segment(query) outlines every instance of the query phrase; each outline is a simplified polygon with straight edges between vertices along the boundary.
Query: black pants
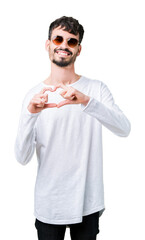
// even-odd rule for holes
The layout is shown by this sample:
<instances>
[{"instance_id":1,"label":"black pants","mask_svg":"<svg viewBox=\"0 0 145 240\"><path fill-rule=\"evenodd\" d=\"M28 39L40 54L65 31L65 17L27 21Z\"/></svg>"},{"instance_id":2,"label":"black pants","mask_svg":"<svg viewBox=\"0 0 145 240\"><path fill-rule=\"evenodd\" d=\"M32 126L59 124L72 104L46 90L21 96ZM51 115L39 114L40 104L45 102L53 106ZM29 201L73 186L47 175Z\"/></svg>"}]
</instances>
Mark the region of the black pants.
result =
<instances>
[{"instance_id":1,"label":"black pants","mask_svg":"<svg viewBox=\"0 0 145 240\"><path fill-rule=\"evenodd\" d=\"M36 230L37 228L38 239L41 240L64 240L66 228L67 225L70 229L70 232L71 240L96 240L96 236L99 232L99 212L97 212L92 214L85 216L84 215L81 223L80 223L65 225L60 225L50 224L44 223L36 219L35 224Z\"/></svg>"}]
</instances>

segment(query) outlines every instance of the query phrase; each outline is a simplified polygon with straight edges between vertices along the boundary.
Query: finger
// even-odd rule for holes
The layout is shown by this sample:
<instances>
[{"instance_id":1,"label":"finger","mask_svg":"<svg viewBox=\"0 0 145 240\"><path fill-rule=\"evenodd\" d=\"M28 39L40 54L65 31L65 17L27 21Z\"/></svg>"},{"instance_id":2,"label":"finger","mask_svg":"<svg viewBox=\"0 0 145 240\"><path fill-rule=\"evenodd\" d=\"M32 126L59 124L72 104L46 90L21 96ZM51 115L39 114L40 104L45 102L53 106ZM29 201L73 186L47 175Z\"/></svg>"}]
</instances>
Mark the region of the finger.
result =
<instances>
[{"instance_id":1,"label":"finger","mask_svg":"<svg viewBox=\"0 0 145 240\"><path fill-rule=\"evenodd\" d=\"M35 106L43 108L45 103L45 100L43 99L41 99L41 102Z\"/></svg>"},{"instance_id":2,"label":"finger","mask_svg":"<svg viewBox=\"0 0 145 240\"><path fill-rule=\"evenodd\" d=\"M67 90L64 90L59 93L61 95L65 95L67 92Z\"/></svg>"},{"instance_id":3,"label":"finger","mask_svg":"<svg viewBox=\"0 0 145 240\"><path fill-rule=\"evenodd\" d=\"M62 83L61 83L57 85L56 84L56 88L63 88L64 90L68 90L68 87Z\"/></svg>"},{"instance_id":4,"label":"finger","mask_svg":"<svg viewBox=\"0 0 145 240\"><path fill-rule=\"evenodd\" d=\"M35 98L31 100L31 103L35 105L36 104L40 104L44 102L44 99L36 98Z\"/></svg>"},{"instance_id":5,"label":"finger","mask_svg":"<svg viewBox=\"0 0 145 240\"><path fill-rule=\"evenodd\" d=\"M58 108L67 104L72 104L72 101L68 100L64 100L66 101L63 101L58 104L57 103L57 108Z\"/></svg>"},{"instance_id":6,"label":"finger","mask_svg":"<svg viewBox=\"0 0 145 240\"><path fill-rule=\"evenodd\" d=\"M40 94L44 94L46 90L47 92L49 90L49 88L46 88L46 87L42 89L39 93Z\"/></svg>"},{"instance_id":7,"label":"finger","mask_svg":"<svg viewBox=\"0 0 145 240\"><path fill-rule=\"evenodd\" d=\"M37 94L33 97L36 98L45 98L48 94L47 93L43 94L39 94L41 93Z\"/></svg>"},{"instance_id":8,"label":"finger","mask_svg":"<svg viewBox=\"0 0 145 240\"><path fill-rule=\"evenodd\" d=\"M38 95L38 96L33 98L32 101L35 100L33 101L38 100L41 102L45 102L48 101L48 95L41 95L43 96Z\"/></svg>"},{"instance_id":9,"label":"finger","mask_svg":"<svg viewBox=\"0 0 145 240\"><path fill-rule=\"evenodd\" d=\"M45 104L44 107L44 109L48 108L57 107L57 104L53 103L48 103L50 104Z\"/></svg>"},{"instance_id":10,"label":"finger","mask_svg":"<svg viewBox=\"0 0 145 240\"><path fill-rule=\"evenodd\" d=\"M45 100L43 101L47 103L48 101L48 94L46 93L44 94L38 94L34 96L33 100L37 99L38 101L38 99L42 102L44 102L40 100L43 99Z\"/></svg>"},{"instance_id":11,"label":"finger","mask_svg":"<svg viewBox=\"0 0 145 240\"><path fill-rule=\"evenodd\" d=\"M56 91L57 87L55 85L53 89L52 90L52 91Z\"/></svg>"},{"instance_id":12,"label":"finger","mask_svg":"<svg viewBox=\"0 0 145 240\"><path fill-rule=\"evenodd\" d=\"M73 94L68 94L64 92L60 93L61 96L66 99L71 100L76 100L77 99L76 96L72 95Z\"/></svg>"},{"instance_id":13,"label":"finger","mask_svg":"<svg viewBox=\"0 0 145 240\"><path fill-rule=\"evenodd\" d=\"M47 87L43 88L40 92L40 94L43 94L47 91L53 91L55 90L50 87Z\"/></svg>"},{"instance_id":14,"label":"finger","mask_svg":"<svg viewBox=\"0 0 145 240\"><path fill-rule=\"evenodd\" d=\"M77 99L76 98L76 96L71 96L71 100Z\"/></svg>"},{"instance_id":15,"label":"finger","mask_svg":"<svg viewBox=\"0 0 145 240\"><path fill-rule=\"evenodd\" d=\"M71 94L68 95L64 97L72 100L76 98L77 97Z\"/></svg>"},{"instance_id":16,"label":"finger","mask_svg":"<svg viewBox=\"0 0 145 240\"><path fill-rule=\"evenodd\" d=\"M48 94L45 94L44 96L45 102L48 102Z\"/></svg>"}]
</instances>

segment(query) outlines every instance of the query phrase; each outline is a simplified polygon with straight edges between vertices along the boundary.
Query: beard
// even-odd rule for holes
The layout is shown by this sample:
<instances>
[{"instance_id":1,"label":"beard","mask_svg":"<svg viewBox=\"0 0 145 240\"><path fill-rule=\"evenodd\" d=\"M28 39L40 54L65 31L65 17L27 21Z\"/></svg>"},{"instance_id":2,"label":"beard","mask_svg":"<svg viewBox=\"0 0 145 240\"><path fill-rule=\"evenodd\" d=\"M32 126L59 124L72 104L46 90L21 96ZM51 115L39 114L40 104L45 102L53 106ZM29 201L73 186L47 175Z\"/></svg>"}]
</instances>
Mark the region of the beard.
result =
<instances>
[{"instance_id":1,"label":"beard","mask_svg":"<svg viewBox=\"0 0 145 240\"><path fill-rule=\"evenodd\" d=\"M70 65L74 63L76 59L77 55L77 53L75 54L68 59L70 60L66 60L66 58L62 57L60 57L60 60L56 60L53 54L52 62L58 66L61 67L65 67ZM63 49L68 52L72 55L72 53L67 49ZM57 50L54 50L54 54L56 51ZM62 48L61 50L63 50Z\"/></svg>"},{"instance_id":2,"label":"beard","mask_svg":"<svg viewBox=\"0 0 145 240\"><path fill-rule=\"evenodd\" d=\"M52 62L58 66L61 67L65 67L70 65L75 62L76 58L76 56L72 57L70 60L66 60L66 59L62 57L60 60L60 61L53 59Z\"/></svg>"}]
</instances>

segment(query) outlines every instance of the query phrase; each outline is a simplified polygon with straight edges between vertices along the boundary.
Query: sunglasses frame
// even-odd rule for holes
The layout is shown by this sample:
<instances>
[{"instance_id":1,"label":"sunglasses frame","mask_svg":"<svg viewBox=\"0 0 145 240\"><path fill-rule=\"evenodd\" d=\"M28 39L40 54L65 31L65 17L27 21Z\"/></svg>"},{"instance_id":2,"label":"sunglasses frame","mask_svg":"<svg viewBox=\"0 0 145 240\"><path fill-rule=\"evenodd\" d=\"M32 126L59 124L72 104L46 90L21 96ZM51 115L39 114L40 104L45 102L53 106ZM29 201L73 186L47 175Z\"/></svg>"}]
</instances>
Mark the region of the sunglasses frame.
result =
<instances>
[{"instance_id":1,"label":"sunglasses frame","mask_svg":"<svg viewBox=\"0 0 145 240\"><path fill-rule=\"evenodd\" d=\"M61 45L64 41L65 40L63 36L57 35L55 37L54 35L52 39L51 39L53 43L57 46ZM69 47L73 48L78 45L80 45L79 40L75 38L67 38L66 41L67 39L67 44ZM75 46L71 47L69 44L69 42L71 39L76 40L77 40L77 44ZM54 41L57 37L61 37L62 38L62 42L59 44L54 43Z\"/></svg>"}]
</instances>

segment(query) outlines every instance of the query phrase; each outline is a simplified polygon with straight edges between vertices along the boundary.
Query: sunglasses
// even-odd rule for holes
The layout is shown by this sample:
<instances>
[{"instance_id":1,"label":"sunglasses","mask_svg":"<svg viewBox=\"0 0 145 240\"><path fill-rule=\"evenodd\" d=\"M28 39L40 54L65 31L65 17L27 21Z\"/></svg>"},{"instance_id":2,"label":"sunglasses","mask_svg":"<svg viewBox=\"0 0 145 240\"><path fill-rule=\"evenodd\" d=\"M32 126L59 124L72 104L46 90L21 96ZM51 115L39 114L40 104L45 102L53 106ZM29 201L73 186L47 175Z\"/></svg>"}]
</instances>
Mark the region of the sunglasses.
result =
<instances>
[{"instance_id":1,"label":"sunglasses","mask_svg":"<svg viewBox=\"0 0 145 240\"><path fill-rule=\"evenodd\" d=\"M74 48L75 46L80 45L78 40L74 38L69 38L68 40L67 38L67 43L69 47ZM56 45L58 46L61 45L64 40L65 39L61 36L55 36L52 38L52 42Z\"/></svg>"}]
</instances>

